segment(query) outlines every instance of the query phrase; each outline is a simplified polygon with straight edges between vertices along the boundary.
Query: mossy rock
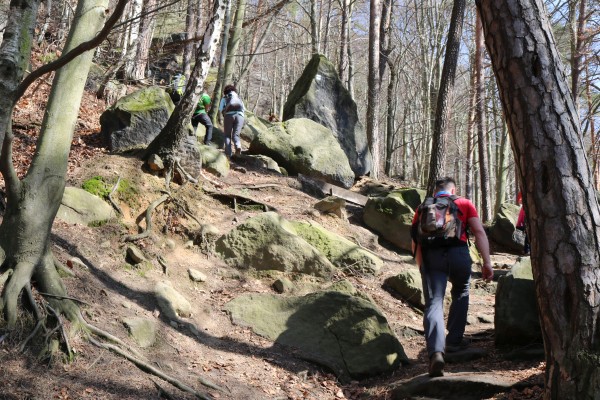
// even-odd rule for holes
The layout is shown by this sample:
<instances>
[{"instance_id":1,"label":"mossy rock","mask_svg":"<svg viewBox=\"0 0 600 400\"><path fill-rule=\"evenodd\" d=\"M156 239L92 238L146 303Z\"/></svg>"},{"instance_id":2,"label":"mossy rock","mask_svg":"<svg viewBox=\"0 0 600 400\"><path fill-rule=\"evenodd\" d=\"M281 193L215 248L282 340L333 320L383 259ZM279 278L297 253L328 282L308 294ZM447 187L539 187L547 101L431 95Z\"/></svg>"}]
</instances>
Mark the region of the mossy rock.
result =
<instances>
[{"instance_id":1,"label":"mossy rock","mask_svg":"<svg viewBox=\"0 0 600 400\"><path fill-rule=\"evenodd\" d=\"M298 118L308 118L326 127L332 131L348 159L355 176L367 175L372 169L372 158L368 146L367 136L358 116L357 106L344 84L339 78L336 67L324 55L313 55L288 97L284 106L283 115L283 121Z\"/></svg>"},{"instance_id":2,"label":"mossy rock","mask_svg":"<svg viewBox=\"0 0 600 400\"><path fill-rule=\"evenodd\" d=\"M379 272L383 265L383 261L378 257L358 245L343 237L327 230L323 227L315 222L291 222L297 234L316 248L330 260L336 267L341 269L348 273L355 274L357 273L375 275Z\"/></svg>"},{"instance_id":3,"label":"mossy rock","mask_svg":"<svg viewBox=\"0 0 600 400\"><path fill-rule=\"evenodd\" d=\"M292 119L282 123L273 124L268 130L259 132L250 145L249 154L262 154L272 158L289 173L295 175L300 174L321 179L327 182L348 188L354 184L354 173L351 168L346 155L330 129L308 119L302 118L298 119Z\"/></svg>"},{"instance_id":4,"label":"mossy rock","mask_svg":"<svg viewBox=\"0 0 600 400\"><path fill-rule=\"evenodd\" d=\"M510 273L499 278L496 292L494 324L495 330L495 342L497 346L520 346L535 343L542 343L542 335L530 257L519 258L512 267Z\"/></svg>"},{"instance_id":5,"label":"mossy rock","mask_svg":"<svg viewBox=\"0 0 600 400\"><path fill-rule=\"evenodd\" d=\"M253 268L257 270L274 270L288 272L296 272L323 277L330 277L336 270L333 264L318 250L296 234L293 225L275 212L265 212L247 220L216 240L216 252L230 265L243 269Z\"/></svg>"},{"instance_id":6,"label":"mossy rock","mask_svg":"<svg viewBox=\"0 0 600 400\"><path fill-rule=\"evenodd\" d=\"M169 95L161 88L157 86L152 86L132 93L120 99L100 116L101 134L108 146L109 150L115 153L119 153L137 149L145 149L161 131L174 109L174 105ZM192 127L190 123L189 128L191 133Z\"/></svg>"},{"instance_id":7,"label":"mossy rock","mask_svg":"<svg viewBox=\"0 0 600 400\"><path fill-rule=\"evenodd\" d=\"M413 306L423 311L425 308L425 301L423 293L423 287L421 275L419 269L409 269L402 272L385 280L385 284L396 292L406 301Z\"/></svg>"},{"instance_id":8,"label":"mossy rock","mask_svg":"<svg viewBox=\"0 0 600 400\"><path fill-rule=\"evenodd\" d=\"M66 187L61 202L56 218L68 223L86 225L86 226L92 223L101 224L111 219L116 218L116 213L110 205L97 196L93 195L82 189L71 187Z\"/></svg>"},{"instance_id":9,"label":"mossy rock","mask_svg":"<svg viewBox=\"0 0 600 400\"><path fill-rule=\"evenodd\" d=\"M373 303L360 296L349 293L348 283L339 291L334 287L325 291L313 293L301 297L295 296L284 297L280 295L266 294L246 294L238 297L227 304L226 308L235 323L249 326L258 334L283 345L297 349L302 357L328 367L344 382L373 376L383 373L389 373L408 360L400 343L389 326L386 319Z\"/></svg>"},{"instance_id":10,"label":"mossy rock","mask_svg":"<svg viewBox=\"0 0 600 400\"><path fill-rule=\"evenodd\" d=\"M224 154L216 148L212 146L208 145L204 145L198 144L198 148L202 159L202 164L205 169L215 175L221 177L225 177L229 174L230 170L230 166L229 162Z\"/></svg>"},{"instance_id":11,"label":"mossy rock","mask_svg":"<svg viewBox=\"0 0 600 400\"><path fill-rule=\"evenodd\" d=\"M363 220L365 224L376 231L387 240L402 250L412 251L412 239L410 233L415 210L422 201L421 196L425 197L423 191L404 189L406 190L394 191L385 197L369 198L365 206L363 213Z\"/></svg>"}]
</instances>

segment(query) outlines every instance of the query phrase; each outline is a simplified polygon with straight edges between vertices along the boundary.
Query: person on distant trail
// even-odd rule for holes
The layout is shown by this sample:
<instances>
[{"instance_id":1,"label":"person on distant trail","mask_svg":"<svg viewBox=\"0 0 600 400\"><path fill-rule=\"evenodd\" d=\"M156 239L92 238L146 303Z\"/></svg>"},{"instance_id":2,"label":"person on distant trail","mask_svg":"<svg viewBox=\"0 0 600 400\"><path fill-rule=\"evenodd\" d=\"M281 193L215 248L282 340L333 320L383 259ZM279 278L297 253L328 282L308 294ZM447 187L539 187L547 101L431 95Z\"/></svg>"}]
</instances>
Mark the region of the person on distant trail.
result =
<instances>
[{"instance_id":1,"label":"person on distant trail","mask_svg":"<svg viewBox=\"0 0 600 400\"><path fill-rule=\"evenodd\" d=\"M169 88L167 90L174 104L177 105L181 99L182 96L185 90L186 85L187 81L186 76L180 73L178 73L172 77Z\"/></svg>"},{"instance_id":2,"label":"person on distant trail","mask_svg":"<svg viewBox=\"0 0 600 400\"><path fill-rule=\"evenodd\" d=\"M196 131L198 125L201 124L205 127L206 131L203 141L205 145L209 145L212 139L213 125L211 120L207 113L210 109L211 105L211 99L209 95L204 91L203 92L198 102L192 118L192 125Z\"/></svg>"},{"instance_id":3,"label":"person on distant trail","mask_svg":"<svg viewBox=\"0 0 600 400\"><path fill-rule=\"evenodd\" d=\"M245 121L245 106L240 98L234 85L227 85L224 89L224 95L219 104L219 112L223 113L224 121L225 149L226 156L230 159L232 156L232 152L231 143L233 142L235 149L235 155L241 155L242 149L240 135L242 129Z\"/></svg>"},{"instance_id":4,"label":"person on distant trail","mask_svg":"<svg viewBox=\"0 0 600 400\"><path fill-rule=\"evenodd\" d=\"M490 259L489 243L481 221L473 204L470 200L455 195L456 184L453 178L445 177L436 181L434 196L428 198L416 209L411 230L413 253L421 272L425 302L425 310L423 320L427 351L429 358L429 376L434 377L443 376L444 353L458 351L469 345L464 337L469 301L469 290L472 264L468 246L467 225L475 237L477 247L483 259L482 278L489 282L493 277L493 271ZM452 300L448 317L448 333L447 337L444 322L444 301L446 286L449 279L452 285L451 296Z\"/></svg>"},{"instance_id":5,"label":"person on distant trail","mask_svg":"<svg viewBox=\"0 0 600 400\"><path fill-rule=\"evenodd\" d=\"M516 229L522 231L524 235L524 244L523 255L530 255L530 247L525 221L525 214L524 207L522 203L522 194L520 191L517 196L517 204L521 206L517 220L516 225Z\"/></svg>"}]
</instances>

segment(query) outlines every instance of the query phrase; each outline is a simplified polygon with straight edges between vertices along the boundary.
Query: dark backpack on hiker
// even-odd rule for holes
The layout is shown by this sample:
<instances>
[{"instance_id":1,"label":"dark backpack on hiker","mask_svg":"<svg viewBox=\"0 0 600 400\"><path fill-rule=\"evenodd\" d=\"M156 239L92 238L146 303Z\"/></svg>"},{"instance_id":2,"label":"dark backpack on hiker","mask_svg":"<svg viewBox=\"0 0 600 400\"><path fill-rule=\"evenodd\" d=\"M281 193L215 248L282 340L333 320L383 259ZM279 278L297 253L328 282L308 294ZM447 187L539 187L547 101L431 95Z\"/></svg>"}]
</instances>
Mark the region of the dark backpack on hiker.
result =
<instances>
[{"instance_id":1,"label":"dark backpack on hiker","mask_svg":"<svg viewBox=\"0 0 600 400\"><path fill-rule=\"evenodd\" d=\"M463 224L459 217L460 211L455 203L458 196L452 195L453 196L431 197L427 197L423 203L418 207L419 218L413 227L413 239L424 248L429 248L451 246L455 246L461 244L460 239L464 230Z\"/></svg>"},{"instance_id":2,"label":"dark backpack on hiker","mask_svg":"<svg viewBox=\"0 0 600 400\"><path fill-rule=\"evenodd\" d=\"M228 112L243 111L244 107L243 103L239 97L239 96L233 94L233 92L231 92L225 95L225 103L224 112Z\"/></svg>"}]
</instances>

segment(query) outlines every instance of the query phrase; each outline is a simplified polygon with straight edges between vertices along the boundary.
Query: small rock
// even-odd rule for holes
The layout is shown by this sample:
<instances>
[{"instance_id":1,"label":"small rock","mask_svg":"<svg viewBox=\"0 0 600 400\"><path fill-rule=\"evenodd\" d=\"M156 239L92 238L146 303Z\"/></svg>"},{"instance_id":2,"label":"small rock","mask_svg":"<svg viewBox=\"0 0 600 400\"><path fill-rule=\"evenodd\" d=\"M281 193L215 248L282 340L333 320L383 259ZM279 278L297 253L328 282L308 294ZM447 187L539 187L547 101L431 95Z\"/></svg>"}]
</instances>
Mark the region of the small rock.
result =
<instances>
[{"instance_id":1,"label":"small rock","mask_svg":"<svg viewBox=\"0 0 600 400\"><path fill-rule=\"evenodd\" d=\"M287 278L284 277L277 280L273 283L273 288L279 293L287 293L292 291L294 287L294 284Z\"/></svg>"},{"instance_id":2,"label":"small rock","mask_svg":"<svg viewBox=\"0 0 600 400\"><path fill-rule=\"evenodd\" d=\"M104 249L108 249L112 247L110 241L107 240L107 241L102 242L100 245L100 247Z\"/></svg>"},{"instance_id":3,"label":"small rock","mask_svg":"<svg viewBox=\"0 0 600 400\"><path fill-rule=\"evenodd\" d=\"M471 315L467 317L467 325L476 325L478 321L478 317L477 319L476 317Z\"/></svg>"},{"instance_id":4,"label":"small rock","mask_svg":"<svg viewBox=\"0 0 600 400\"><path fill-rule=\"evenodd\" d=\"M159 171L164 169L164 164L162 160L158 155L154 154L153 154L148 158L147 163L149 168L154 171Z\"/></svg>"},{"instance_id":5,"label":"small rock","mask_svg":"<svg viewBox=\"0 0 600 400\"><path fill-rule=\"evenodd\" d=\"M184 248L188 249L192 249L194 246L194 242L191 240L190 240L185 243Z\"/></svg>"},{"instance_id":6,"label":"small rock","mask_svg":"<svg viewBox=\"0 0 600 400\"><path fill-rule=\"evenodd\" d=\"M179 324L175 321L170 321L170 325L174 328L179 328Z\"/></svg>"},{"instance_id":7,"label":"small rock","mask_svg":"<svg viewBox=\"0 0 600 400\"><path fill-rule=\"evenodd\" d=\"M84 262L80 259L76 257L72 257L69 261L71 261L72 264L84 269L88 269L88 268Z\"/></svg>"},{"instance_id":8,"label":"small rock","mask_svg":"<svg viewBox=\"0 0 600 400\"><path fill-rule=\"evenodd\" d=\"M132 308L132 304L130 302L124 301L120 304L125 308L127 309L131 309Z\"/></svg>"},{"instance_id":9,"label":"small rock","mask_svg":"<svg viewBox=\"0 0 600 400\"><path fill-rule=\"evenodd\" d=\"M138 247L133 245L129 245L126 250L126 258L132 262L134 264L139 264L139 263L147 261L147 259L145 255Z\"/></svg>"},{"instance_id":10,"label":"small rock","mask_svg":"<svg viewBox=\"0 0 600 400\"><path fill-rule=\"evenodd\" d=\"M124 325L128 328L129 333L140 346L140 347L144 348L152 346L156 340L157 327L153 321L141 318L127 318L123 320Z\"/></svg>"},{"instance_id":11,"label":"small rock","mask_svg":"<svg viewBox=\"0 0 600 400\"><path fill-rule=\"evenodd\" d=\"M219 237L221 233L218 228L214 225L210 224L204 224L203 226L202 224L200 231L203 238L211 239Z\"/></svg>"},{"instance_id":12,"label":"small rock","mask_svg":"<svg viewBox=\"0 0 600 400\"><path fill-rule=\"evenodd\" d=\"M329 196L313 205L315 209L325 213L332 213L340 218L345 219L346 217L346 213L345 209L346 205L346 201L344 199L333 196Z\"/></svg>"},{"instance_id":13,"label":"small rock","mask_svg":"<svg viewBox=\"0 0 600 400\"><path fill-rule=\"evenodd\" d=\"M191 316L191 305L185 297L175 290L169 281L158 282L154 289L154 293L157 299L160 308L163 314L165 314L170 320L177 320L179 317L186 318Z\"/></svg>"},{"instance_id":14,"label":"small rock","mask_svg":"<svg viewBox=\"0 0 600 400\"><path fill-rule=\"evenodd\" d=\"M199 336L200 334L199 330L197 329L195 325L191 324L189 324L189 328L192 334L196 336Z\"/></svg>"},{"instance_id":15,"label":"small rock","mask_svg":"<svg viewBox=\"0 0 600 400\"><path fill-rule=\"evenodd\" d=\"M207 276L203 273L195 269L189 267L188 272L189 276L192 281L197 282L206 282L207 278Z\"/></svg>"},{"instance_id":16,"label":"small rock","mask_svg":"<svg viewBox=\"0 0 600 400\"><path fill-rule=\"evenodd\" d=\"M176 246L176 244L174 240L170 239L166 239L165 243L167 247L171 250L174 250Z\"/></svg>"},{"instance_id":17,"label":"small rock","mask_svg":"<svg viewBox=\"0 0 600 400\"><path fill-rule=\"evenodd\" d=\"M481 323L492 324L494 321L494 317L489 315L481 315L477 316L477 318Z\"/></svg>"}]
</instances>

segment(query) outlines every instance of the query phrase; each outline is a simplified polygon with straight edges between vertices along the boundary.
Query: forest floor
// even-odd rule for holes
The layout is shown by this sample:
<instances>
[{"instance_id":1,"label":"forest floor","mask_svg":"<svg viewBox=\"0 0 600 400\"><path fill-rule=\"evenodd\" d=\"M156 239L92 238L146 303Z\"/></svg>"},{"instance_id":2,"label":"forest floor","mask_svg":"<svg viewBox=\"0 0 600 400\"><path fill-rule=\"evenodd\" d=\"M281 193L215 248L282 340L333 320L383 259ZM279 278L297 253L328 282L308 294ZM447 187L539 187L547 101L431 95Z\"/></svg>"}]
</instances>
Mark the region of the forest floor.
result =
<instances>
[{"instance_id":1,"label":"forest floor","mask_svg":"<svg viewBox=\"0 0 600 400\"><path fill-rule=\"evenodd\" d=\"M81 301L85 319L133 345L121 320L135 316L155 319L159 325L159 339L153 347L139 350L149 363L215 399L390 399L392 383L427 373L427 365L422 334L422 314L382 287L386 278L415 265L409 254L397 251L363 225L360 207L349 207L349 221L313 212L312 205L318 200L296 189L295 178L281 176L248 167L232 171L227 178L212 177L195 185L173 186L175 202L158 208L154 214L155 229L151 237L138 242L152 261L152 267L135 268L125 263L123 235L137 232L136 219L164 188L164 179L142 172L139 159L108 154L102 146L99 136L99 116L107 105L86 93L74 137L69 167L68 185L80 187L83 181L97 175L116 180L117 175L132 181L138 189L137 195L124 207L125 217L122 222L95 227L68 224L57 220L53 227L53 250L61 261L72 267L75 277L64 279L69 295ZM271 279L261 279L250 273L231 269L217 257L187 246L189 234L200 226L179 212L177 205L185 204L200 222L213 224L223 233L257 213L253 211L238 211L210 196L209 191L226 191L234 188L273 207L286 218L293 220L315 220L328 229L352 239L379 255L386 262L378 277L346 277L360 290L371 296L400 340L411 363L386 376L342 384L330 372L297 357L294 352L254 334L249 328L234 325L223 310L226 303L239 294L251 292L273 292ZM21 336L11 336L0 343L0 399L188 399L192 396L141 370L128 361L89 343L80 335L75 335L70 343L77 355L69 363L60 358L40 361L32 349L19 353L18 345L28 333L29 325L23 325ZM505 361L493 345L494 284L487 285L475 278L472 286L470 316L467 335L477 339L472 346L490 351L485 358L476 361L446 365L447 373L468 371L532 383L527 388L497 395L493 399L540 399L544 364L540 361ZM26 170L41 121L47 90L43 82L38 89L24 97L15 112L15 158L20 174ZM155 283L167 279L193 304L194 314L183 324L172 323L160 314L152 293ZM193 283L188 277L187 268L199 269L209 277L205 283ZM492 257L497 269L514 263L516 256L496 254ZM156 260L160 255L169 265L167 276ZM205 387L199 378L219 386L222 390Z\"/></svg>"}]
</instances>

